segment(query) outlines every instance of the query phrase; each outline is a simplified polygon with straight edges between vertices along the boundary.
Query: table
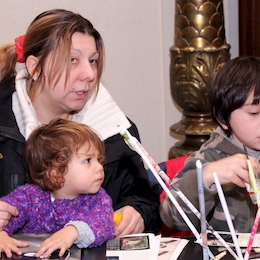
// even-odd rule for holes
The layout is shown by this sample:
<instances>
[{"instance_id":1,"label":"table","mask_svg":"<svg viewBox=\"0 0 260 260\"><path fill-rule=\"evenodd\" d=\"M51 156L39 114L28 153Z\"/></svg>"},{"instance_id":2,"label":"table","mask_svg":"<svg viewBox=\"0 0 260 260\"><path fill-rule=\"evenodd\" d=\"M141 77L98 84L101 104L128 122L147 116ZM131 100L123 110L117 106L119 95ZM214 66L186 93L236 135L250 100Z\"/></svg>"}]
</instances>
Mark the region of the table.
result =
<instances>
[{"instance_id":1,"label":"table","mask_svg":"<svg viewBox=\"0 0 260 260\"><path fill-rule=\"evenodd\" d=\"M28 252L32 253L37 251L37 249L42 242L48 237L51 235L49 234L16 234L12 236L19 240L28 242L29 243L29 247L24 248L20 248L23 253L28 253ZM70 250L70 255L69 260L80 260L81 258L81 250L75 246L73 246ZM30 257L26 257L18 256L15 254L13 254L13 256L11 259L6 257L5 254L2 254L2 256L0 259L1 260L19 260L17 259L24 260L33 260L37 258Z\"/></svg>"},{"instance_id":2,"label":"table","mask_svg":"<svg viewBox=\"0 0 260 260\"><path fill-rule=\"evenodd\" d=\"M186 237L184 238L189 240L189 241L187 245L179 257L178 260L183 260L192 259L196 260L199 259L203 259L202 256L202 247L198 244L194 242L195 240L195 238L191 237ZM214 256L218 255L223 249L223 247L210 247L211 252L215 255ZM227 254L220 260L234 260L234 258L227 250ZM250 259L260 259L260 254L258 253L252 252L250 255ZM237 253L236 252L235 248L232 248L235 253Z\"/></svg>"},{"instance_id":3,"label":"table","mask_svg":"<svg viewBox=\"0 0 260 260\"><path fill-rule=\"evenodd\" d=\"M69 260L107 260L106 255L106 243L100 246L95 248L87 248L81 250L74 245L70 250L71 254ZM185 237L183 238L190 240L180 255L178 260L183 260L192 259L196 260L198 259L202 259L202 248L199 244L195 243L195 237ZM12 236L20 240L29 242L30 246L26 248L21 249L24 253L29 252L36 252L36 250L42 241L47 238L51 234L17 234ZM3 254L1 260L22 260L20 256L14 255L14 258L8 259ZM210 247L213 254L216 255L220 253L219 247ZM233 258L228 251L227 255L222 258L222 260L233 260ZM33 258L27 258L26 260L35 259ZM250 255L253 257L253 253ZM251 256L250 259L254 259ZM260 257L259 253L258 256Z\"/></svg>"},{"instance_id":4,"label":"table","mask_svg":"<svg viewBox=\"0 0 260 260\"><path fill-rule=\"evenodd\" d=\"M98 247L94 248L92 248L80 249L75 246L73 246L70 250L70 255L69 260L107 260L106 255L106 244L104 244ZM19 240L28 242L29 243L29 247L24 248L20 248L23 253L33 252L36 252L39 246L46 238L50 236L50 234L16 234L12 236ZM13 253L13 258L8 258L3 254L0 260L31 260L29 259L33 260L36 258L23 258L14 254Z\"/></svg>"},{"instance_id":5,"label":"table","mask_svg":"<svg viewBox=\"0 0 260 260\"><path fill-rule=\"evenodd\" d=\"M106 255L106 244L104 244L100 246L95 248L91 248L83 249L82 252L82 260L107 260Z\"/></svg>"},{"instance_id":6,"label":"table","mask_svg":"<svg viewBox=\"0 0 260 260\"><path fill-rule=\"evenodd\" d=\"M196 243L195 242L195 238L191 237L186 237L184 238L189 240L189 241L187 245L182 252L179 257L178 260L197 259L203 259L202 246ZM210 247L211 252L215 255L214 256L218 255L221 252L217 249L220 247ZM220 260L234 260L234 258L229 254L231 253L227 252L227 255Z\"/></svg>"},{"instance_id":7,"label":"table","mask_svg":"<svg viewBox=\"0 0 260 260\"><path fill-rule=\"evenodd\" d=\"M195 243L195 238L193 237L186 237L184 238L189 240L189 241L179 257L178 260L184 260L193 259L195 260L202 259L202 248L199 244ZM100 247L89 249L84 249L84 260L106 260L106 249L105 244ZM219 247L210 247L210 249L215 256L219 254L222 251L218 251ZM226 253L228 254L221 259L222 260L235 260L229 252ZM150 259L145 259L148 260Z\"/></svg>"}]
</instances>

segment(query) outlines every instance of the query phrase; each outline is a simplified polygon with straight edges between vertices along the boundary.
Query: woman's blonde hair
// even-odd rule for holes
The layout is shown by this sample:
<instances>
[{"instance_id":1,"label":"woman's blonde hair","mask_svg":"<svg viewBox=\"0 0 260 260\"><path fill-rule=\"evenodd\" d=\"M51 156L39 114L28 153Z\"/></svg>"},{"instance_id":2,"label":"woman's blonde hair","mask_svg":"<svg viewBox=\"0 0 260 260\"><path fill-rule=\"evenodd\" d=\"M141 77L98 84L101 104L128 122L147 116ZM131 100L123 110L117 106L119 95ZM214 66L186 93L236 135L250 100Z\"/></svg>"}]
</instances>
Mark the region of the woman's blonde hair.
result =
<instances>
[{"instance_id":1,"label":"woman's blonde hair","mask_svg":"<svg viewBox=\"0 0 260 260\"><path fill-rule=\"evenodd\" d=\"M17 57L15 53L15 45L13 44L7 44L0 47L0 81L4 80L11 77L15 75L15 69L16 61Z\"/></svg>"},{"instance_id":2,"label":"woman's blonde hair","mask_svg":"<svg viewBox=\"0 0 260 260\"><path fill-rule=\"evenodd\" d=\"M45 80L42 69L46 61L47 56L52 52L52 59L49 70L50 74L48 78L50 82L47 83L50 85L55 86L59 80L65 68L66 70L66 81L68 80L70 71L70 59L72 35L76 32L90 35L95 39L97 51L99 55L99 58L97 64L97 92L102 73L104 61L104 47L102 38L98 32L93 26L92 23L80 15L73 12L61 9L55 9L44 12L36 17L29 26L25 35L23 50L25 60L31 55L32 55L38 58L38 63L31 76L28 76L28 91L30 96L34 97L35 92L38 85L44 86ZM0 48L0 80L10 77L15 75L15 67L17 55L15 53L15 44L9 44ZM34 74L37 74L37 81L33 81Z\"/></svg>"}]
</instances>

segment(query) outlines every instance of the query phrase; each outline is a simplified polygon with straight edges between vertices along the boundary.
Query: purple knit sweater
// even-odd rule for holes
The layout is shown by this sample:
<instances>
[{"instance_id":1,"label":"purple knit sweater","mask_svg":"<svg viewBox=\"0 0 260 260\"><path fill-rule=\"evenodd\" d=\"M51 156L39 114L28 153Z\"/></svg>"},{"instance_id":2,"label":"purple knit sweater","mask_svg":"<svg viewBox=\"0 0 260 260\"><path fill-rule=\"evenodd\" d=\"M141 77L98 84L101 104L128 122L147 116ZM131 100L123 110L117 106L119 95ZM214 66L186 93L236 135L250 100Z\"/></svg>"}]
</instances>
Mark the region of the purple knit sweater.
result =
<instances>
[{"instance_id":1,"label":"purple knit sweater","mask_svg":"<svg viewBox=\"0 0 260 260\"><path fill-rule=\"evenodd\" d=\"M0 200L5 201L12 205L16 206L19 212L19 217L12 217L4 230L10 235L14 233L53 233L61 229L70 221L83 221L89 225L95 236L95 242L89 246L91 247L98 246L108 240L113 239L114 228L112 202L110 198L102 188L100 190L97 194L91 195L81 195L72 200L68 199L56 199L52 203L50 192L42 191L37 185L27 184L18 188L13 192L6 196L1 198Z\"/></svg>"}]
</instances>

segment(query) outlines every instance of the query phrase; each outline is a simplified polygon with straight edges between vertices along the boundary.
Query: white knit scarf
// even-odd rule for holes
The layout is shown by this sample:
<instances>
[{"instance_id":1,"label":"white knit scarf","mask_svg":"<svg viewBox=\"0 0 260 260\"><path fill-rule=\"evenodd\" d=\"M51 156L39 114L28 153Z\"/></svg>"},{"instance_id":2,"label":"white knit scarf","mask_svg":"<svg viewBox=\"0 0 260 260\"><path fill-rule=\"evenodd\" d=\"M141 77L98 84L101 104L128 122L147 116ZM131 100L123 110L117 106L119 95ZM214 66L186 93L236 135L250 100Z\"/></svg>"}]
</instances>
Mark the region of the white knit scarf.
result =
<instances>
[{"instance_id":1,"label":"white knit scarf","mask_svg":"<svg viewBox=\"0 0 260 260\"><path fill-rule=\"evenodd\" d=\"M72 118L73 121L82 123L88 125L94 129L99 135L102 140L104 140L114 135L119 133L121 129L118 126L119 123L126 128L130 128L130 123L124 114L114 101L109 93L101 83L96 99L94 99L94 94L91 98L85 105L83 109L78 113L73 115ZM35 110L29 97L26 88L26 77L28 73L26 68L22 68L17 74L16 79L16 85L15 83L16 92L13 93L12 100L13 100L12 107L13 111L15 115L18 126L21 133L25 138L27 140L29 136L34 129L40 125L40 123L37 118Z\"/></svg>"}]
</instances>

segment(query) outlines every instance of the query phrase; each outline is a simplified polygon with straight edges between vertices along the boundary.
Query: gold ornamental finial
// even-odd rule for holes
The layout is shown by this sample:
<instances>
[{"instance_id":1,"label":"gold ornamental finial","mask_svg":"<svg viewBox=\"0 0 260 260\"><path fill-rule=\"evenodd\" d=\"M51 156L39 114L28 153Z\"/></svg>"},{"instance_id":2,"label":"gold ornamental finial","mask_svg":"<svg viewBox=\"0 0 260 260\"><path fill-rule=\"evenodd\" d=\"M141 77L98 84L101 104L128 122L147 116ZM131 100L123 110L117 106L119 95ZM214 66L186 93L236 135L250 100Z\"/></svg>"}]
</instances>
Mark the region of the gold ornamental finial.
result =
<instances>
[{"instance_id":1,"label":"gold ornamental finial","mask_svg":"<svg viewBox=\"0 0 260 260\"><path fill-rule=\"evenodd\" d=\"M175 157L191 153L193 150L197 150L203 142L207 140L211 132L215 130L216 126L211 117L210 111L211 107L209 99L209 94L213 77L222 64L230 59L229 49L230 45L226 43L225 35L223 1L221 0L176 0L175 11L175 33L174 46L170 47L171 54L170 77L171 89L171 93L174 100L183 111L183 116L180 122L176 123L170 127L170 132L185 135L184 141L178 143L169 151L169 158Z\"/></svg>"},{"instance_id":2,"label":"gold ornamental finial","mask_svg":"<svg viewBox=\"0 0 260 260\"><path fill-rule=\"evenodd\" d=\"M217 49L221 47L226 44L225 35L223 5L222 1L190 1L176 0L175 19L175 46L179 48L192 48L195 50L200 50L202 47L204 50L211 49Z\"/></svg>"}]
</instances>

